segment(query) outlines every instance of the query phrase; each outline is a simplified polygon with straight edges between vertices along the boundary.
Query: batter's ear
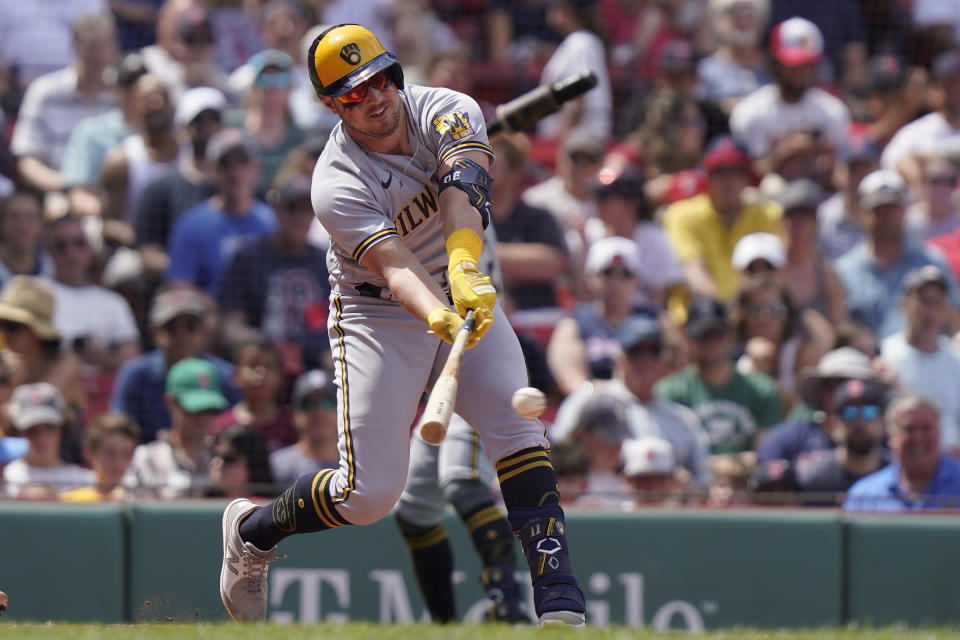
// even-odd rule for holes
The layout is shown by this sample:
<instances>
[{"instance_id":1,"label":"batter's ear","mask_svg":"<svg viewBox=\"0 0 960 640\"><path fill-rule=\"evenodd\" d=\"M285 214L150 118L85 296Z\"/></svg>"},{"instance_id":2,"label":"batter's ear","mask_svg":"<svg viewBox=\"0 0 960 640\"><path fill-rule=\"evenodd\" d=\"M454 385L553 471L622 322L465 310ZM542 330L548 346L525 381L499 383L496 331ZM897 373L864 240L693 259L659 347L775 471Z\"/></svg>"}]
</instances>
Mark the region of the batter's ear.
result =
<instances>
[{"instance_id":1,"label":"batter's ear","mask_svg":"<svg viewBox=\"0 0 960 640\"><path fill-rule=\"evenodd\" d=\"M329 110L335 114L339 115L333 103L333 101L330 97L322 96L317 96L321 101Z\"/></svg>"}]
</instances>

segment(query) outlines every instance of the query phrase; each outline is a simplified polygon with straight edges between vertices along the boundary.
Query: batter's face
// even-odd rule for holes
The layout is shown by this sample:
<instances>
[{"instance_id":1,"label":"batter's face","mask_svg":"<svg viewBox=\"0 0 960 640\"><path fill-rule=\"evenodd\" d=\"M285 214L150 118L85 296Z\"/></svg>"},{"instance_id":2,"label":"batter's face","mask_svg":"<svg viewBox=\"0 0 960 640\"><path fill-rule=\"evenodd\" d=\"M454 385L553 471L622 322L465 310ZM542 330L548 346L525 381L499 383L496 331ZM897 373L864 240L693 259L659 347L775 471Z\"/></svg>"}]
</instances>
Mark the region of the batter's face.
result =
<instances>
[{"instance_id":1,"label":"batter's face","mask_svg":"<svg viewBox=\"0 0 960 640\"><path fill-rule=\"evenodd\" d=\"M359 102L346 104L337 99L321 98L327 107L339 115L344 125L355 139L362 144L369 142L380 143L400 133L403 112L397 87L389 80L382 90L368 84L366 96Z\"/></svg>"}]
</instances>

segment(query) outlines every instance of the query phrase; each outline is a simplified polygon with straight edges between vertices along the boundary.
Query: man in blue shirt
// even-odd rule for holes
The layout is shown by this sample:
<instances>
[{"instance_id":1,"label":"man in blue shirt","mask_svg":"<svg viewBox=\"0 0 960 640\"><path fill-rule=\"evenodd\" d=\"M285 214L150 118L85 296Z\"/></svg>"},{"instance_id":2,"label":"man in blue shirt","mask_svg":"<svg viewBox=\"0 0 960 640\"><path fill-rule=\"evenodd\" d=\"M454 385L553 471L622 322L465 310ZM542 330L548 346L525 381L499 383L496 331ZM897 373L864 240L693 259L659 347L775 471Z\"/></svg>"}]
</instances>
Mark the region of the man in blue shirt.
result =
<instances>
[{"instance_id":1,"label":"man in blue shirt","mask_svg":"<svg viewBox=\"0 0 960 640\"><path fill-rule=\"evenodd\" d=\"M153 336L158 348L127 361L118 370L111 398L111 409L120 411L134 419L141 428L144 443L153 440L159 430L169 427L171 418L165 399L165 381L168 370L179 361L188 358L198 357L209 361L216 367L223 385L223 391L232 405L241 399L240 393L228 383L233 379L234 368L230 363L203 352L204 337L202 323L207 308L200 294L189 288L172 288L160 292L153 301L150 314Z\"/></svg>"},{"instance_id":2,"label":"man in blue shirt","mask_svg":"<svg viewBox=\"0 0 960 640\"><path fill-rule=\"evenodd\" d=\"M960 462L944 455L940 447L940 415L935 402L921 395L907 395L894 400L887 411L888 442L896 460L886 467L856 482L847 493L844 509L870 511L909 511L960 507Z\"/></svg>"},{"instance_id":3,"label":"man in blue shirt","mask_svg":"<svg viewBox=\"0 0 960 640\"><path fill-rule=\"evenodd\" d=\"M220 288L221 280L232 255L247 242L268 235L276 225L274 212L267 204L255 199L255 190L259 177L259 166L255 144L250 137L239 129L227 128L215 134L208 144L206 157L208 166L214 171L217 193L184 213L174 224L168 243L170 265L167 274L168 282L185 282L197 286L216 298Z\"/></svg>"},{"instance_id":4,"label":"man in blue shirt","mask_svg":"<svg viewBox=\"0 0 960 640\"><path fill-rule=\"evenodd\" d=\"M852 318L867 325L882 339L904 328L905 318L899 304L902 278L912 269L930 264L938 265L945 274L952 308L960 306L956 282L951 271L940 256L910 241L904 229L904 215L908 197L906 184L896 172L881 169L868 174L861 182L858 189L859 204L863 211L867 236L837 261L836 266L844 286Z\"/></svg>"}]
</instances>

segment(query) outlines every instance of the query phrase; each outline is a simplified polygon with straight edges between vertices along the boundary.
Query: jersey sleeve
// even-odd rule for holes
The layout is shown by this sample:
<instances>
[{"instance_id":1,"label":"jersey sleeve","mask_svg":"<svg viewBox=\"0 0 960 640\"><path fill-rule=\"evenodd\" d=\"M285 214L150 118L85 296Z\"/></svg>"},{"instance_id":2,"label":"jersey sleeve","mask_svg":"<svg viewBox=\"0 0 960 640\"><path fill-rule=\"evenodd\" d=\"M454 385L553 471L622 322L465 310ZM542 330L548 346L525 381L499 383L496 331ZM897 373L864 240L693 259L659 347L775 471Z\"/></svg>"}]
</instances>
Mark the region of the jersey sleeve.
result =
<instances>
[{"instance_id":1,"label":"jersey sleeve","mask_svg":"<svg viewBox=\"0 0 960 640\"><path fill-rule=\"evenodd\" d=\"M434 90L429 94L428 101L422 112L424 120L422 124L428 142L435 151L439 166L457 153L475 150L485 152L492 157L493 153L488 141L484 117L478 104L470 97L464 94L448 90Z\"/></svg>"},{"instance_id":2,"label":"jersey sleeve","mask_svg":"<svg viewBox=\"0 0 960 640\"><path fill-rule=\"evenodd\" d=\"M387 216L388 203L378 201L378 192L366 185L357 175L345 167L330 166L326 171L323 164L319 164L313 178L312 199L317 217L336 245L355 262L360 263L367 249L388 237L400 237L391 218ZM331 177L330 181L324 181L323 176Z\"/></svg>"}]
</instances>

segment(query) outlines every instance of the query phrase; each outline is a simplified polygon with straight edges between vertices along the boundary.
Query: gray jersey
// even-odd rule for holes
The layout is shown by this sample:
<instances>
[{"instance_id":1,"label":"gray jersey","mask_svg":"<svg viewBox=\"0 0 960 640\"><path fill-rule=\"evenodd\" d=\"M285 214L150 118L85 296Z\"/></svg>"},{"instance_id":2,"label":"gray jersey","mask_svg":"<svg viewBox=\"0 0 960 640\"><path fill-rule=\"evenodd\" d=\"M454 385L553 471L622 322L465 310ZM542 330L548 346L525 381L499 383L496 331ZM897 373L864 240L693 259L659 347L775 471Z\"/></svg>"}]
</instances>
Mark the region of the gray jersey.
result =
<instances>
[{"instance_id":1,"label":"gray jersey","mask_svg":"<svg viewBox=\"0 0 960 640\"><path fill-rule=\"evenodd\" d=\"M368 283L384 288L385 282L360 264L364 252L379 241L389 237L399 237L442 287L446 288L447 255L442 220L438 212L438 170L443 162L454 153L477 149L492 155L481 110L471 97L450 90L409 85L399 94L407 112L407 124L413 156L376 153L357 143L340 124L334 129L314 171L312 194L314 211L331 238L327 260L333 294L352 295L357 284Z\"/></svg>"}]
</instances>

